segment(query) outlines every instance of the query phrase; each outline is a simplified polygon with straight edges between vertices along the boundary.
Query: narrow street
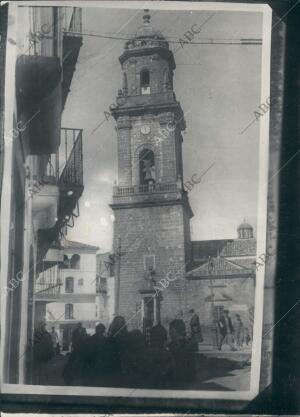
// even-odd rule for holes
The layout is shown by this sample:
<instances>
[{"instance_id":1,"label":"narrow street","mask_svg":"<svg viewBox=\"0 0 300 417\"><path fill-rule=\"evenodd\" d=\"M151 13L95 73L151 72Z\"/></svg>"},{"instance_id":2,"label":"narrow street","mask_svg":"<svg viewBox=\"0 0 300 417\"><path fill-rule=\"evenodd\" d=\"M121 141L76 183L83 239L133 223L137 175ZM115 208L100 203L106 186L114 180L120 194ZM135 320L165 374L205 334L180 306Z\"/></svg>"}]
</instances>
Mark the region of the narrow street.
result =
<instances>
[{"instance_id":1,"label":"narrow street","mask_svg":"<svg viewBox=\"0 0 300 417\"><path fill-rule=\"evenodd\" d=\"M242 362L232 359L206 357L198 354L197 357L197 373L196 380L187 387L188 389L209 390L248 390L250 383L250 365L241 366ZM68 356L60 354L52 358L52 360L47 363L47 375L48 385L64 386L66 384L63 378L63 372L68 360ZM84 384L88 386L88 381Z\"/></svg>"}]
</instances>

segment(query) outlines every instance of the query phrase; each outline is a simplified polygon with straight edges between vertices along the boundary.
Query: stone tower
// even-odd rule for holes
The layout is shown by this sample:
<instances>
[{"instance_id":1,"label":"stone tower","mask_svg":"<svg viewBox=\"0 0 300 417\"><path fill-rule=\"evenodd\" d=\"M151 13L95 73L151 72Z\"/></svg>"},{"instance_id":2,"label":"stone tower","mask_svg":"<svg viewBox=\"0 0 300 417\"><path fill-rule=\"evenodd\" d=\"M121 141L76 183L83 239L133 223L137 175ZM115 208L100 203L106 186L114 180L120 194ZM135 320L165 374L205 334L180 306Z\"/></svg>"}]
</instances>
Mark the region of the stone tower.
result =
<instances>
[{"instance_id":1,"label":"stone tower","mask_svg":"<svg viewBox=\"0 0 300 417\"><path fill-rule=\"evenodd\" d=\"M114 187L112 208L115 216L114 231L114 249L119 252L116 261L116 313L124 316L128 323L128 328L139 328L147 333L150 327L159 322L166 326L174 318L185 314L185 271L190 258L191 247L189 222L192 214L187 195L183 188L182 139L181 133L185 128L184 114L173 90L173 72L175 68L174 57L168 43L161 33L153 28L150 22L150 16L146 9L142 24L132 39L126 42L124 50L119 59L123 74L123 88L119 90L116 102L110 109L117 123L118 151L118 185ZM162 291L157 291L157 285Z\"/></svg>"}]
</instances>

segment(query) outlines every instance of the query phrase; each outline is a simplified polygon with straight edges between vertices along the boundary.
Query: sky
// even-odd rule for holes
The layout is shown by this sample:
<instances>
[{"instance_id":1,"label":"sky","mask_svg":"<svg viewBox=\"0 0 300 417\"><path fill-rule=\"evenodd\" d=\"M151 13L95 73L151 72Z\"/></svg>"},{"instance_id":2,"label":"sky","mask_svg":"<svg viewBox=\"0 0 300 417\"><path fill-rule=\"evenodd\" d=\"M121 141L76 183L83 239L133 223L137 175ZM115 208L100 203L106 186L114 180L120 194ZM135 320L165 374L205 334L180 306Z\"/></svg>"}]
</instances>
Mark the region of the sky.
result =
<instances>
[{"instance_id":1,"label":"sky","mask_svg":"<svg viewBox=\"0 0 300 417\"><path fill-rule=\"evenodd\" d=\"M191 240L237 238L237 226L245 219L256 228L257 209L259 122L255 122L242 134L243 129L254 119L254 112L260 104L262 45L205 45L185 44L183 48L173 42L170 47L175 54L174 90L185 114L187 128L183 135L183 159L184 181L188 181L193 174L201 175L209 166L213 165L198 184L188 193L194 216L191 221ZM74 229L69 229L67 238L99 246L101 253L112 249L113 216L109 205L112 201L112 188L117 178L117 137L114 118L105 119L104 111L109 111L109 105L115 102L118 89L122 87L122 74L119 59L124 47L125 40L106 39L83 35L83 42L70 91L63 115L63 127L83 128L84 170L84 192L80 200L80 217L76 219ZM262 15L258 13L216 11L193 41L210 38L220 39L262 38ZM143 10L83 8L83 33L125 37L133 35L142 23ZM184 39L184 34L194 24L200 25L213 13L208 11L164 11L151 9L151 24L162 32L169 39L175 40Z\"/></svg>"}]
</instances>

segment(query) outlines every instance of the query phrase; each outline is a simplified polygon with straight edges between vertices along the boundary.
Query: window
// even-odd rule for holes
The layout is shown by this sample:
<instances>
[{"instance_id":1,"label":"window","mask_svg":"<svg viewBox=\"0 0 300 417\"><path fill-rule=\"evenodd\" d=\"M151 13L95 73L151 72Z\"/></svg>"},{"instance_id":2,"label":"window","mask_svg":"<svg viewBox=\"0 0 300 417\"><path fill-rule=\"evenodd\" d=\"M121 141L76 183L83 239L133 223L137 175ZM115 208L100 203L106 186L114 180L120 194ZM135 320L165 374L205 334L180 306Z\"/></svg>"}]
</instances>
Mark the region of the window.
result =
<instances>
[{"instance_id":1,"label":"window","mask_svg":"<svg viewBox=\"0 0 300 417\"><path fill-rule=\"evenodd\" d=\"M221 317L224 313L224 305L216 305L218 306L213 306L213 316L215 321L219 321Z\"/></svg>"},{"instance_id":2,"label":"window","mask_svg":"<svg viewBox=\"0 0 300 417\"><path fill-rule=\"evenodd\" d=\"M63 262L60 263L60 269L69 269L70 267L70 263L69 259L67 255L64 255L64 259Z\"/></svg>"},{"instance_id":3,"label":"window","mask_svg":"<svg viewBox=\"0 0 300 417\"><path fill-rule=\"evenodd\" d=\"M76 254L75 254L71 257L70 264L70 268L73 269L80 269L80 255Z\"/></svg>"},{"instance_id":4,"label":"window","mask_svg":"<svg viewBox=\"0 0 300 417\"><path fill-rule=\"evenodd\" d=\"M145 149L140 152L139 156L140 172L140 184L143 185L153 185L155 182L155 161L154 154L153 150Z\"/></svg>"},{"instance_id":5,"label":"window","mask_svg":"<svg viewBox=\"0 0 300 417\"><path fill-rule=\"evenodd\" d=\"M78 286L83 286L84 282L83 278L79 278L81 279L78 279Z\"/></svg>"},{"instance_id":6,"label":"window","mask_svg":"<svg viewBox=\"0 0 300 417\"><path fill-rule=\"evenodd\" d=\"M140 76L141 94L144 95L150 94L150 77L149 70L145 69L141 71Z\"/></svg>"},{"instance_id":7,"label":"window","mask_svg":"<svg viewBox=\"0 0 300 417\"><path fill-rule=\"evenodd\" d=\"M71 319L73 319L74 318L73 313L73 304L66 304L65 307L65 318L66 320Z\"/></svg>"},{"instance_id":8,"label":"window","mask_svg":"<svg viewBox=\"0 0 300 417\"><path fill-rule=\"evenodd\" d=\"M107 279L105 277L101 277L97 276L96 279L96 293L99 293L103 291L106 291L107 287Z\"/></svg>"},{"instance_id":9,"label":"window","mask_svg":"<svg viewBox=\"0 0 300 417\"><path fill-rule=\"evenodd\" d=\"M67 277L65 283L65 292L68 293L73 293L74 291L74 278L72 277Z\"/></svg>"},{"instance_id":10,"label":"window","mask_svg":"<svg viewBox=\"0 0 300 417\"><path fill-rule=\"evenodd\" d=\"M153 255L144 255L144 270L146 271L150 271L155 270L155 255L151 254Z\"/></svg>"},{"instance_id":11,"label":"window","mask_svg":"<svg viewBox=\"0 0 300 417\"><path fill-rule=\"evenodd\" d=\"M96 276L96 293L100 293L101 289L100 288L100 277L98 276Z\"/></svg>"}]
</instances>

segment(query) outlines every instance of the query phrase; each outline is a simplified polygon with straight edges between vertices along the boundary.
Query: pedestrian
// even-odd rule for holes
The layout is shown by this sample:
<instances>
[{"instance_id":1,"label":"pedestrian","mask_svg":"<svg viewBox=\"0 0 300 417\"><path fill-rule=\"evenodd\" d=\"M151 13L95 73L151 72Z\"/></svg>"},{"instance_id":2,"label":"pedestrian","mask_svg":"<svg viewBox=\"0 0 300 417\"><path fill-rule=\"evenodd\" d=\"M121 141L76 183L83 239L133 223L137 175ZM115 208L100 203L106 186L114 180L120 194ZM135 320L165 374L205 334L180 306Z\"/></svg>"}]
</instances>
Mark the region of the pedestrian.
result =
<instances>
[{"instance_id":1,"label":"pedestrian","mask_svg":"<svg viewBox=\"0 0 300 417\"><path fill-rule=\"evenodd\" d=\"M173 364L172 368L173 388L189 388L193 382L196 376L195 355L193 344L187 340L186 335L186 329L184 321L180 319L174 319L169 326L169 332L171 341L168 347L170 352L172 356L172 360Z\"/></svg>"},{"instance_id":2,"label":"pedestrian","mask_svg":"<svg viewBox=\"0 0 300 417\"><path fill-rule=\"evenodd\" d=\"M117 386L119 381L124 380L124 356L128 347L128 342L129 336L127 327L126 322L123 316L116 316L113 320L109 327L108 333L107 348L107 352L108 352L106 364L107 368L107 375L106 379L109 386Z\"/></svg>"},{"instance_id":3,"label":"pedestrian","mask_svg":"<svg viewBox=\"0 0 300 417\"><path fill-rule=\"evenodd\" d=\"M76 355L80 355L82 350L82 348L87 337L87 333L85 328L83 327L81 322L79 322L74 330L73 329L72 336L72 352Z\"/></svg>"},{"instance_id":4,"label":"pedestrian","mask_svg":"<svg viewBox=\"0 0 300 417\"><path fill-rule=\"evenodd\" d=\"M69 355L68 360L63 372L63 377L67 384L82 385L85 379L86 355L86 345L88 337L85 329L80 321L75 328L72 333L72 346L71 355Z\"/></svg>"},{"instance_id":5,"label":"pedestrian","mask_svg":"<svg viewBox=\"0 0 300 417\"><path fill-rule=\"evenodd\" d=\"M248 346L251 340L250 331L249 333L249 328L245 328L245 340L246 346Z\"/></svg>"},{"instance_id":6,"label":"pedestrian","mask_svg":"<svg viewBox=\"0 0 300 417\"><path fill-rule=\"evenodd\" d=\"M244 327L243 323L239 314L236 314L235 333L235 339L237 348L241 348L243 343L244 335Z\"/></svg>"},{"instance_id":7,"label":"pedestrian","mask_svg":"<svg viewBox=\"0 0 300 417\"><path fill-rule=\"evenodd\" d=\"M153 388L166 389L171 386L172 380L172 357L170 353L167 348L167 331L160 323L151 328L150 335L150 345L147 350L147 355L145 356L149 359L147 363L149 370L148 382L147 384L149 388Z\"/></svg>"},{"instance_id":8,"label":"pedestrian","mask_svg":"<svg viewBox=\"0 0 300 417\"><path fill-rule=\"evenodd\" d=\"M56 355L59 354L60 350L59 345L59 341L57 332L55 331L55 327L52 327L50 332L52 343L53 349Z\"/></svg>"},{"instance_id":9,"label":"pedestrian","mask_svg":"<svg viewBox=\"0 0 300 417\"><path fill-rule=\"evenodd\" d=\"M106 351L106 345L107 339L105 335L105 326L101 323L96 325L94 336L87 338L86 343L85 355L86 369L85 378L87 383L84 385L101 385L104 376L107 356Z\"/></svg>"},{"instance_id":10,"label":"pedestrian","mask_svg":"<svg viewBox=\"0 0 300 417\"><path fill-rule=\"evenodd\" d=\"M195 344L197 347L196 351L197 349L198 351L198 343L204 342L203 341L203 340L200 322L199 317L195 312L193 308L189 311L190 317L191 315L190 323L191 335L191 339Z\"/></svg>"},{"instance_id":11,"label":"pedestrian","mask_svg":"<svg viewBox=\"0 0 300 417\"><path fill-rule=\"evenodd\" d=\"M53 358L54 354L52 339L50 333L46 329L46 324L44 320L41 320L38 324L34 331L33 346L33 353L34 375L34 383L40 385L47 385L49 377L48 372L48 367L49 361Z\"/></svg>"},{"instance_id":12,"label":"pedestrian","mask_svg":"<svg viewBox=\"0 0 300 417\"><path fill-rule=\"evenodd\" d=\"M232 324L232 321L229 315L229 311L228 310L224 310L224 312L221 316L217 323L218 325L219 330L220 334L218 350L221 351L223 343L226 340L230 347L232 351L236 350L233 343L233 338L234 328Z\"/></svg>"},{"instance_id":13,"label":"pedestrian","mask_svg":"<svg viewBox=\"0 0 300 417\"><path fill-rule=\"evenodd\" d=\"M141 388L145 388L147 383L149 368L146 363L148 359L146 355L146 341L144 336L140 330L134 329L129 332L128 337L128 342L122 360L122 368L124 375L124 380L128 386L137 386Z\"/></svg>"}]
</instances>

